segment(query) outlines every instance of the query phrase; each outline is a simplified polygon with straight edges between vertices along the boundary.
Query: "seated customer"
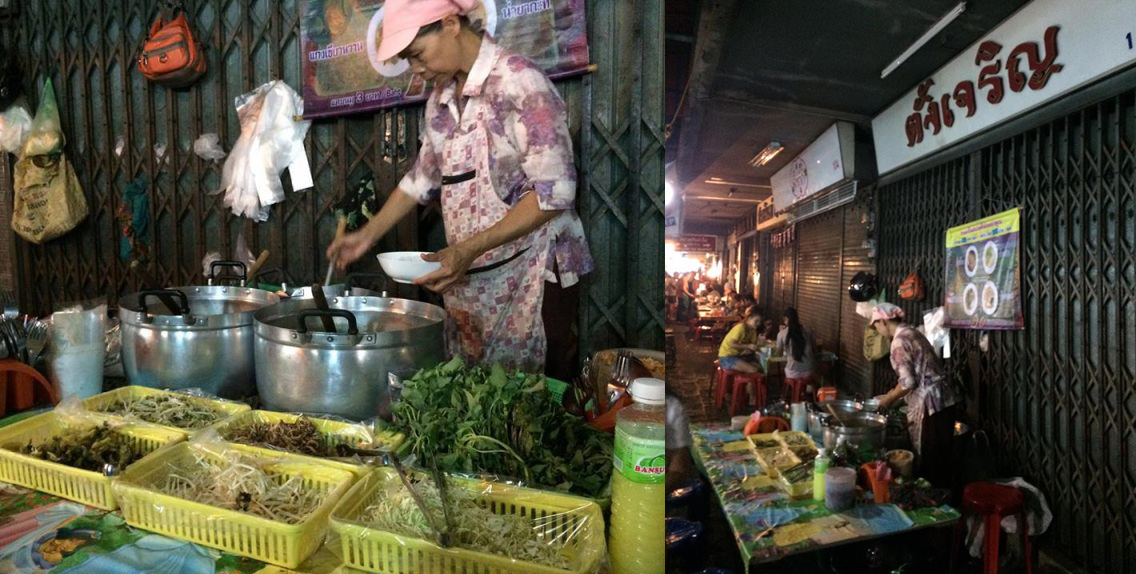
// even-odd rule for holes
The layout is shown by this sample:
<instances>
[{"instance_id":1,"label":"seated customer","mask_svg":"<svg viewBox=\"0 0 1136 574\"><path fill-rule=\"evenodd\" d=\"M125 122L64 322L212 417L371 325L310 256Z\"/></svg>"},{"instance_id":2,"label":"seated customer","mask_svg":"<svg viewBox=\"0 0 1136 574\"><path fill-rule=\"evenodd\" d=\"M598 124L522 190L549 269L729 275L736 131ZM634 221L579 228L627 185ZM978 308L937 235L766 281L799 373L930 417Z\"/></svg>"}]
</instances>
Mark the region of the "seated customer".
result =
<instances>
[{"instance_id":1,"label":"seated customer","mask_svg":"<svg viewBox=\"0 0 1136 574\"><path fill-rule=\"evenodd\" d=\"M788 382L799 380L807 381L805 386L810 389L815 375L816 353L816 344L813 334L800 323L798 313L795 308L789 307L785 312L784 322L786 327L777 335L777 354L787 356L785 375Z\"/></svg>"},{"instance_id":2,"label":"seated customer","mask_svg":"<svg viewBox=\"0 0 1136 574\"><path fill-rule=\"evenodd\" d=\"M744 319L732 328L723 339L719 349L719 365L721 369L750 373L761 372L760 366L754 361L741 358L744 353L757 351L759 347L757 328L762 322L762 316L755 308L751 308L747 313Z\"/></svg>"}]
</instances>

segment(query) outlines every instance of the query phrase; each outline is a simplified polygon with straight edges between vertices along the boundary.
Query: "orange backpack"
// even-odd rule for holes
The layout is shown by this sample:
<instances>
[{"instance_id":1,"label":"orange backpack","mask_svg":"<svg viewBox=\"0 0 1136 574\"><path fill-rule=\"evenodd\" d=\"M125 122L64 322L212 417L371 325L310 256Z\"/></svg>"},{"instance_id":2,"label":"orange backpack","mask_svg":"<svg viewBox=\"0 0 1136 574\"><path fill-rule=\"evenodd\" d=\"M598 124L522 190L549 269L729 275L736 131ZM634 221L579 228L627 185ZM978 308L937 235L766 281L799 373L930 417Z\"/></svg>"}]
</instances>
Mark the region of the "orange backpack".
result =
<instances>
[{"instance_id":1,"label":"orange backpack","mask_svg":"<svg viewBox=\"0 0 1136 574\"><path fill-rule=\"evenodd\" d=\"M138 59L138 69L147 79L172 88L184 88L195 82L206 70L206 61L203 53L195 39L190 25L180 2L173 2L174 14L172 18L167 18L163 9L152 24Z\"/></svg>"},{"instance_id":2,"label":"orange backpack","mask_svg":"<svg viewBox=\"0 0 1136 574\"><path fill-rule=\"evenodd\" d=\"M925 285L917 270L909 274L901 284L898 290L898 293L901 299L908 300L922 301L925 296Z\"/></svg>"}]
</instances>

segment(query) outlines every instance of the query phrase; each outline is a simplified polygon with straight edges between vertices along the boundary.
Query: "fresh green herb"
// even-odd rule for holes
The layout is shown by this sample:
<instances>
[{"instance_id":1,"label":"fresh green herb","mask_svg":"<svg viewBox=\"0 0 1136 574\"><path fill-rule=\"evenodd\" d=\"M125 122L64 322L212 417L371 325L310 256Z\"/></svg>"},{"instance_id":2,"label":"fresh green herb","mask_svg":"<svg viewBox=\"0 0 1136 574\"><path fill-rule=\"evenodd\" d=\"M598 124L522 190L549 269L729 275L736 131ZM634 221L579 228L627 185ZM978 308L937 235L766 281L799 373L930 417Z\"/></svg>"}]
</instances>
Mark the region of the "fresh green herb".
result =
<instances>
[{"instance_id":1,"label":"fresh green herb","mask_svg":"<svg viewBox=\"0 0 1136 574\"><path fill-rule=\"evenodd\" d=\"M460 358L447 363L421 371L404 384L400 401L393 406L397 427L405 433L411 449L425 468L435 464L444 471L493 474L526 480L534 485L596 497L606 488L611 474L612 436L594 430L581 419L570 414L547 392L543 375L510 376L499 364L490 368L466 367Z\"/></svg>"},{"instance_id":2,"label":"fresh green herb","mask_svg":"<svg viewBox=\"0 0 1136 574\"><path fill-rule=\"evenodd\" d=\"M128 437L117 432L106 423L82 429L68 429L67 432L57 434L48 440L37 444L30 441L25 445L18 447L6 447L12 450L41 459L91 471L102 472L108 463L120 470L144 456L146 452L135 446Z\"/></svg>"}]
</instances>

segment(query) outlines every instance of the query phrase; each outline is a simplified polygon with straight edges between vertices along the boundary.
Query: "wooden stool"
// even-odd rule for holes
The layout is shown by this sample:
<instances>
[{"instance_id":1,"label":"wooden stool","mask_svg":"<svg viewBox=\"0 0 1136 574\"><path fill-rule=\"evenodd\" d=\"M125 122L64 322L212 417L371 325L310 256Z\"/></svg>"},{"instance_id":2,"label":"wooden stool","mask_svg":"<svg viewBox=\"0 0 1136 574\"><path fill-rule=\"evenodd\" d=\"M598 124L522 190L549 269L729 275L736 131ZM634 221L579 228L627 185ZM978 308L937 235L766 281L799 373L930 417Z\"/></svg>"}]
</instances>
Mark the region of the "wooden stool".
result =
<instances>
[{"instance_id":1,"label":"wooden stool","mask_svg":"<svg viewBox=\"0 0 1136 574\"><path fill-rule=\"evenodd\" d=\"M1002 518L1017 515L1027 574L1032 574L1032 560L1023 494L1015 487L984 482L974 482L964 488L962 506L963 513L982 517L984 526L984 550L983 554L984 574L998 574L999 545ZM954 542L951 555L951 572L954 573L954 561L965 526L965 520L960 520L956 525Z\"/></svg>"}]
</instances>

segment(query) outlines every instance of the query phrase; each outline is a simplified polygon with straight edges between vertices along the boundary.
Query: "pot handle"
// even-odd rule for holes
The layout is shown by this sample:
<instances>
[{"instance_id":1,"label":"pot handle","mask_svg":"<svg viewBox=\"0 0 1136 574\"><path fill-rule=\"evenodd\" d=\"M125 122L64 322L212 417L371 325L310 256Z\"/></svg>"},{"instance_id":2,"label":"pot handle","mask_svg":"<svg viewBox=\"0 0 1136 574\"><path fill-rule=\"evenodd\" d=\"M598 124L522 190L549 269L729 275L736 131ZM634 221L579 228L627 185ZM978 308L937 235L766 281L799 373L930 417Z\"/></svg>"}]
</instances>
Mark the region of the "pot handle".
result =
<instances>
[{"instance_id":1,"label":"pot handle","mask_svg":"<svg viewBox=\"0 0 1136 574\"><path fill-rule=\"evenodd\" d=\"M234 260L219 260L210 263L210 271L208 279L208 284L212 285L214 280L218 277L216 270L217 267L230 267L239 269L239 273L237 277L240 281L240 285L243 286L247 283L248 276L247 267L243 262Z\"/></svg>"},{"instance_id":2,"label":"pot handle","mask_svg":"<svg viewBox=\"0 0 1136 574\"><path fill-rule=\"evenodd\" d=\"M386 292L390 291L390 279L387 274L380 272L355 272L347 275L345 283L345 288L349 291L355 284L355 279L382 279L382 291Z\"/></svg>"},{"instance_id":3,"label":"pot handle","mask_svg":"<svg viewBox=\"0 0 1136 574\"><path fill-rule=\"evenodd\" d=\"M146 302L148 297L153 297L159 299L169 309L179 315L188 315L189 311L188 298L184 292L176 289L156 289L152 290L144 290L139 293L139 302L142 314L150 315Z\"/></svg>"},{"instance_id":4,"label":"pot handle","mask_svg":"<svg viewBox=\"0 0 1136 574\"><path fill-rule=\"evenodd\" d=\"M340 317L345 318L348 322L348 335L358 335L357 323L355 315L349 311L340 309L321 310L317 309L306 309L299 312L300 325L297 330L301 333L307 333L307 320L312 317Z\"/></svg>"}]
</instances>

